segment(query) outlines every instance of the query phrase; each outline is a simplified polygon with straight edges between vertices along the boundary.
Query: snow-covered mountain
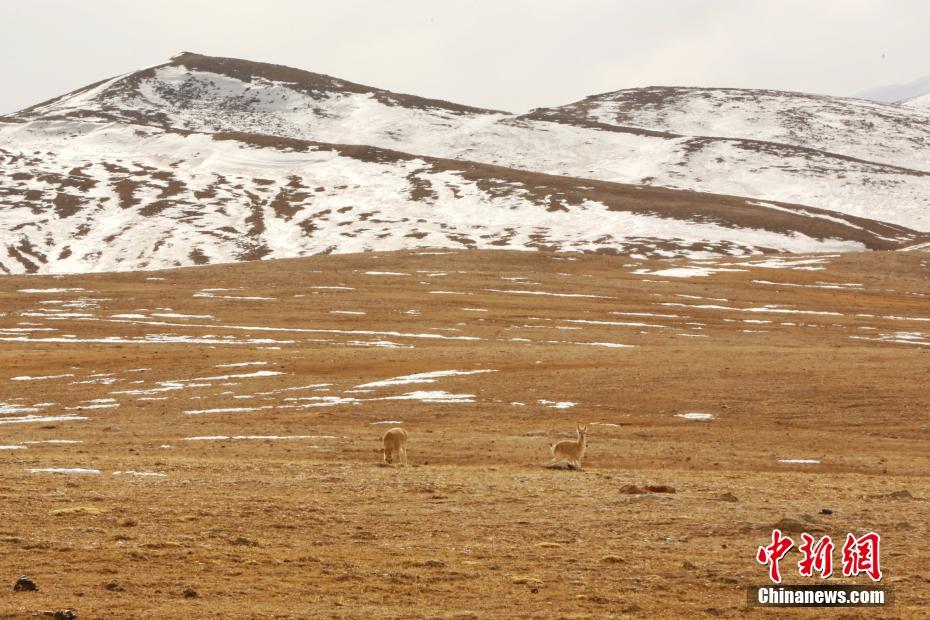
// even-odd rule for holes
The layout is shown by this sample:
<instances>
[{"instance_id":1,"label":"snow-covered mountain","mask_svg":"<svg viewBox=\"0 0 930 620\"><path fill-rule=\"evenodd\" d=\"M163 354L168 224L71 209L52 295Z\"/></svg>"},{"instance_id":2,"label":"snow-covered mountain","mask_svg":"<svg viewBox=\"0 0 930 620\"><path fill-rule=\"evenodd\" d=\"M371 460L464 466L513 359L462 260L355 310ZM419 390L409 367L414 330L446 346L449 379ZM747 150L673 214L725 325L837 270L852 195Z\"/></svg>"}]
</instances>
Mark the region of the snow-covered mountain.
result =
<instances>
[{"instance_id":1,"label":"snow-covered mountain","mask_svg":"<svg viewBox=\"0 0 930 620\"><path fill-rule=\"evenodd\" d=\"M861 98L883 103L894 103L913 98L930 93L930 75L926 75L909 83L901 84L888 85L870 88L859 92L854 96Z\"/></svg>"},{"instance_id":2,"label":"snow-covered mountain","mask_svg":"<svg viewBox=\"0 0 930 620\"><path fill-rule=\"evenodd\" d=\"M704 256L779 251L824 251L892 248L919 240L930 227L930 115L920 109L786 93L724 89L640 89L595 96L574 104L517 115L395 93L285 67L184 53L161 65L95 84L0 119L0 270L6 273L125 270L338 252L424 247L478 247L616 252L647 256Z\"/></svg>"},{"instance_id":3,"label":"snow-covered mountain","mask_svg":"<svg viewBox=\"0 0 930 620\"><path fill-rule=\"evenodd\" d=\"M900 102L902 106L904 106L917 109L926 110L930 113L930 93L918 96Z\"/></svg>"},{"instance_id":4,"label":"snow-covered mountain","mask_svg":"<svg viewBox=\"0 0 930 620\"><path fill-rule=\"evenodd\" d=\"M537 110L534 116L542 118L589 121L613 126L649 129L691 136L714 137L771 143L827 152L831 154L930 172L930 121L908 109L868 101L780 91L710 88L651 87L624 90L592 96L575 103L552 109Z\"/></svg>"}]
</instances>

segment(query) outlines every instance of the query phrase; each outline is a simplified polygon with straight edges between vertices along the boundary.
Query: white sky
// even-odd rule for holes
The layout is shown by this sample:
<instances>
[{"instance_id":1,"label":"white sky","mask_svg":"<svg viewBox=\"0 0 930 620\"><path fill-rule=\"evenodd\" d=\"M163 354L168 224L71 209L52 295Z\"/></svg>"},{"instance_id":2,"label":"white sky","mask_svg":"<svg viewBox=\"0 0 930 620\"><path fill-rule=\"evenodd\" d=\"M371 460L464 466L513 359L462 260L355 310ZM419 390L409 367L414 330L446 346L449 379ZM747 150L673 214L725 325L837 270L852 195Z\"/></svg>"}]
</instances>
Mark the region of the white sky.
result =
<instances>
[{"instance_id":1,"label":"white sky","mask_svg":"<svg viewBox=\"0 0 930 620\"><path fill-rule=\"evenodd\" d=\"M119 0L26 0L3 3L0 19L0 52L4 60L0 112L11 112L107 77L158 63L182 50L289 65L391 90L516 112L574 101L590 94L653 84L768 88L846 95L874 86L906 82L930 73L930 0L499 0L495 1L345 0L150 0L142 3Z\"/></svg>"}]
</instances>

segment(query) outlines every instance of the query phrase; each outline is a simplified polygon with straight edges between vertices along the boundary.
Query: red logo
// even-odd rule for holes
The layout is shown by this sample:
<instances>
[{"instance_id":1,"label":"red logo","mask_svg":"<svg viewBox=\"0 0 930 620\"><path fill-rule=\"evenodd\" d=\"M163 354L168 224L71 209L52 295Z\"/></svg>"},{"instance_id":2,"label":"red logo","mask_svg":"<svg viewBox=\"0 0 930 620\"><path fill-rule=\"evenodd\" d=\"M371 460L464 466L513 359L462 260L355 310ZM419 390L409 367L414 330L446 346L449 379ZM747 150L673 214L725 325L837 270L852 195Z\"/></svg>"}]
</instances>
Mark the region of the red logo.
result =
<instances>
[{"instance_id":1,"label":"red logo","mask_svg":"<svg viewBox=\"0 0 930 620\"><path fill-rule=\"evenodd\" d=\"M793 547L794 542L791 538L783 536L780 530L775 529L772 533L772 542L769 546L763 547L759 547L756 558L759 563L764 565L769 563L769 575L771 580L775 583L781 583L781 577L778 563L787 553Z\"/></svg>"},{"instance_id":2,"label":"red logo","mask_svg":"<svg viewBox=\"0 0 930 620\"><path fill-rule=\"evenodd\" d=\"M815 570L820 573L821 578L828 578L833 571L832 553L834 549L834 544L829 536L824 536L814 545L814 538L807 533L803 533L801 537L803 541L799 548L804 558L798 562L799 571L802 576L812 577Z\"/></svg>"},{"instance_id":3,"label":"red logo","mask_svg":"<svg viewBox=\"0 0 930 620\"><path fill-rule=\"evenodd\" d=\"M850 533L847 537L842 549L842 574L848 578L864 573L876 582L882 579L880 564L880 535L875 532L870 532L858 537ZM797 564L800 576L811 577L817 572L823 580L833 575L833 553L835 546L830 536L824 536L815 542L815 538L807 533L802 533L799 548L802 558ZM794 542L790 537L784 536L780 530L774 529L771 544L758 547L756 561L769 567L769 579L778 585L782 580L779 563L794 546Z\"/></svg>"},{"instance_id":4,"label":"red logo","mask_svg":"<svg viewBox=\"0 0 930 620\"><path fill-rule=\"evenodd\" d=\"M847 534L847 538L842 550L843 556L843 575L848 577L858 575L864 571L873 581L879 581L883 578L880 566L880 535L874 532L870 532L858 538L851 534Z\"/></svg>"}]
</instances>

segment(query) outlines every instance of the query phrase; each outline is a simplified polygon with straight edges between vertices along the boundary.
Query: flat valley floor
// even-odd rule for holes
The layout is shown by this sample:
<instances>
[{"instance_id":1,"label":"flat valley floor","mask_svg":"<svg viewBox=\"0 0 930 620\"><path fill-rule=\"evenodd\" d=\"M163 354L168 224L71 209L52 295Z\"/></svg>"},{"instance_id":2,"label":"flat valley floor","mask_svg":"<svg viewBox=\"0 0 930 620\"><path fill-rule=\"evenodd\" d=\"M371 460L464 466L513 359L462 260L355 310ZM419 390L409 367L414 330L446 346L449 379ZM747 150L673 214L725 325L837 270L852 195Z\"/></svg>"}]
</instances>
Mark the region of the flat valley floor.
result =
<instances>
[{"instance_id":1,"label":"flat valley floor","mask_svg":"<svg viewBox=\"0 0 930 620\"><path fill-rule=\"evenodd\" d=\"M895 604L885 615L922 618L930 604L930 501L930 256L916 252L764 257L705 261L640 261L625 257L539 253L424 251L337 256L120 274L0 278L0 588L0 618L28 618L70 607L82 618L541 618L815 616L818 610L765 612L747 607L746 586L767 583L767 572L754 557L776 526L799 542L800 532L831 535L839 548L847 533L881 533L883 584L894 588ZM589 447L582 471L546 469L550 443L573 436L576 423L588 423ZM409 468L382 466L379 437L393 425L409 431ZM780 563L787 583L818 584L797 574L796 548ZM38 592L11 592L20 574L36 581ZM631 493L631 486L668 485L675 493ZM828 582L871 584L864 576ZM835 615L871 615L846 608Z\"/></svg>"}]
</instances>

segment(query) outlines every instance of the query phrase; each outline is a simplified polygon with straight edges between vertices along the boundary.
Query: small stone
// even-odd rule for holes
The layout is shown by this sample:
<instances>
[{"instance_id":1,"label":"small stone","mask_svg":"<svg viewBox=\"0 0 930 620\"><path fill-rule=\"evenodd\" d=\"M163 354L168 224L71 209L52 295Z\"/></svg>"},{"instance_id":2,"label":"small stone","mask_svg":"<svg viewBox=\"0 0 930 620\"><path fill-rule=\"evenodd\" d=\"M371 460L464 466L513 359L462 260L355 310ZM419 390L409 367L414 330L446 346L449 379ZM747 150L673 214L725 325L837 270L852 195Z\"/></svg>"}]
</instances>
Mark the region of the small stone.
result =
<instances>
[{"instance_id":1,"label":"small stone","mask_svg":"<svg viewBox=\"0 0 930 620\"><path fill-rule=\"evenodd\" d=\"M717 498L721 501L730 502L739 502L739 498L730 492L726 492L722 494Z\"/></svg>"},{"instance_id":2,"label":"small stone","mask_svg":"<svg viewBox=\"0 0 930 620\"><path fill-rule=\"evenodd\" d=\"M619 489L621 493L628 494L643 494L647 492L640 487L636 485L632 484L625 484Z\"/></svg>"},{"instance_id":3,"label":"small stone","mask_svg":"<svg viewBox=\"0 0 930 620\"><path fill-rule=\"evenodd\" d=\"M826 508L822 508L819 513L819 514L824 515L832 515L834 511L832 509Z\"/></svg>"},{"instance_id":4,"label":"small stone","mask_svg":"<svg viewBox=\"0 0 930 620\"><path fill-rule=\"evenodd\" d=\"M79 615L73 610L69 609L65 609L66 610L46 611L43 615L53 618L55 620L77 620Z\"/></svg>"},{"instance_id":5,"label":"small stone","mask_svg":"<svg viewBox=\"0 0 930 620\"><path fill-rule=\"evenodd\" d=\"M122 592L125 588L117 581L114 580L109 582L104 586L107 590L111 591Z\"/></svg>"},{"instance_id":6,"label":"small stone","mask_svg":"<svg viewBox=\"0 0 930 620\"><path fill-rule=\"evenodd\" d=\"M21 576L15 583L13 589L15 592L34 591L38 591L38 587L36 583L31 579L26 576Z\"/></svg>"},{"instance_id":7,"label":"small stone","mask_svg":"<svg viewBox=\"0 0 930 620\"><path fill-rule=\"evenodd\" d=\"M186 587L182 593L185 598L199 598L199 593L191 587Z\"/></svg>"}]
</instances>

